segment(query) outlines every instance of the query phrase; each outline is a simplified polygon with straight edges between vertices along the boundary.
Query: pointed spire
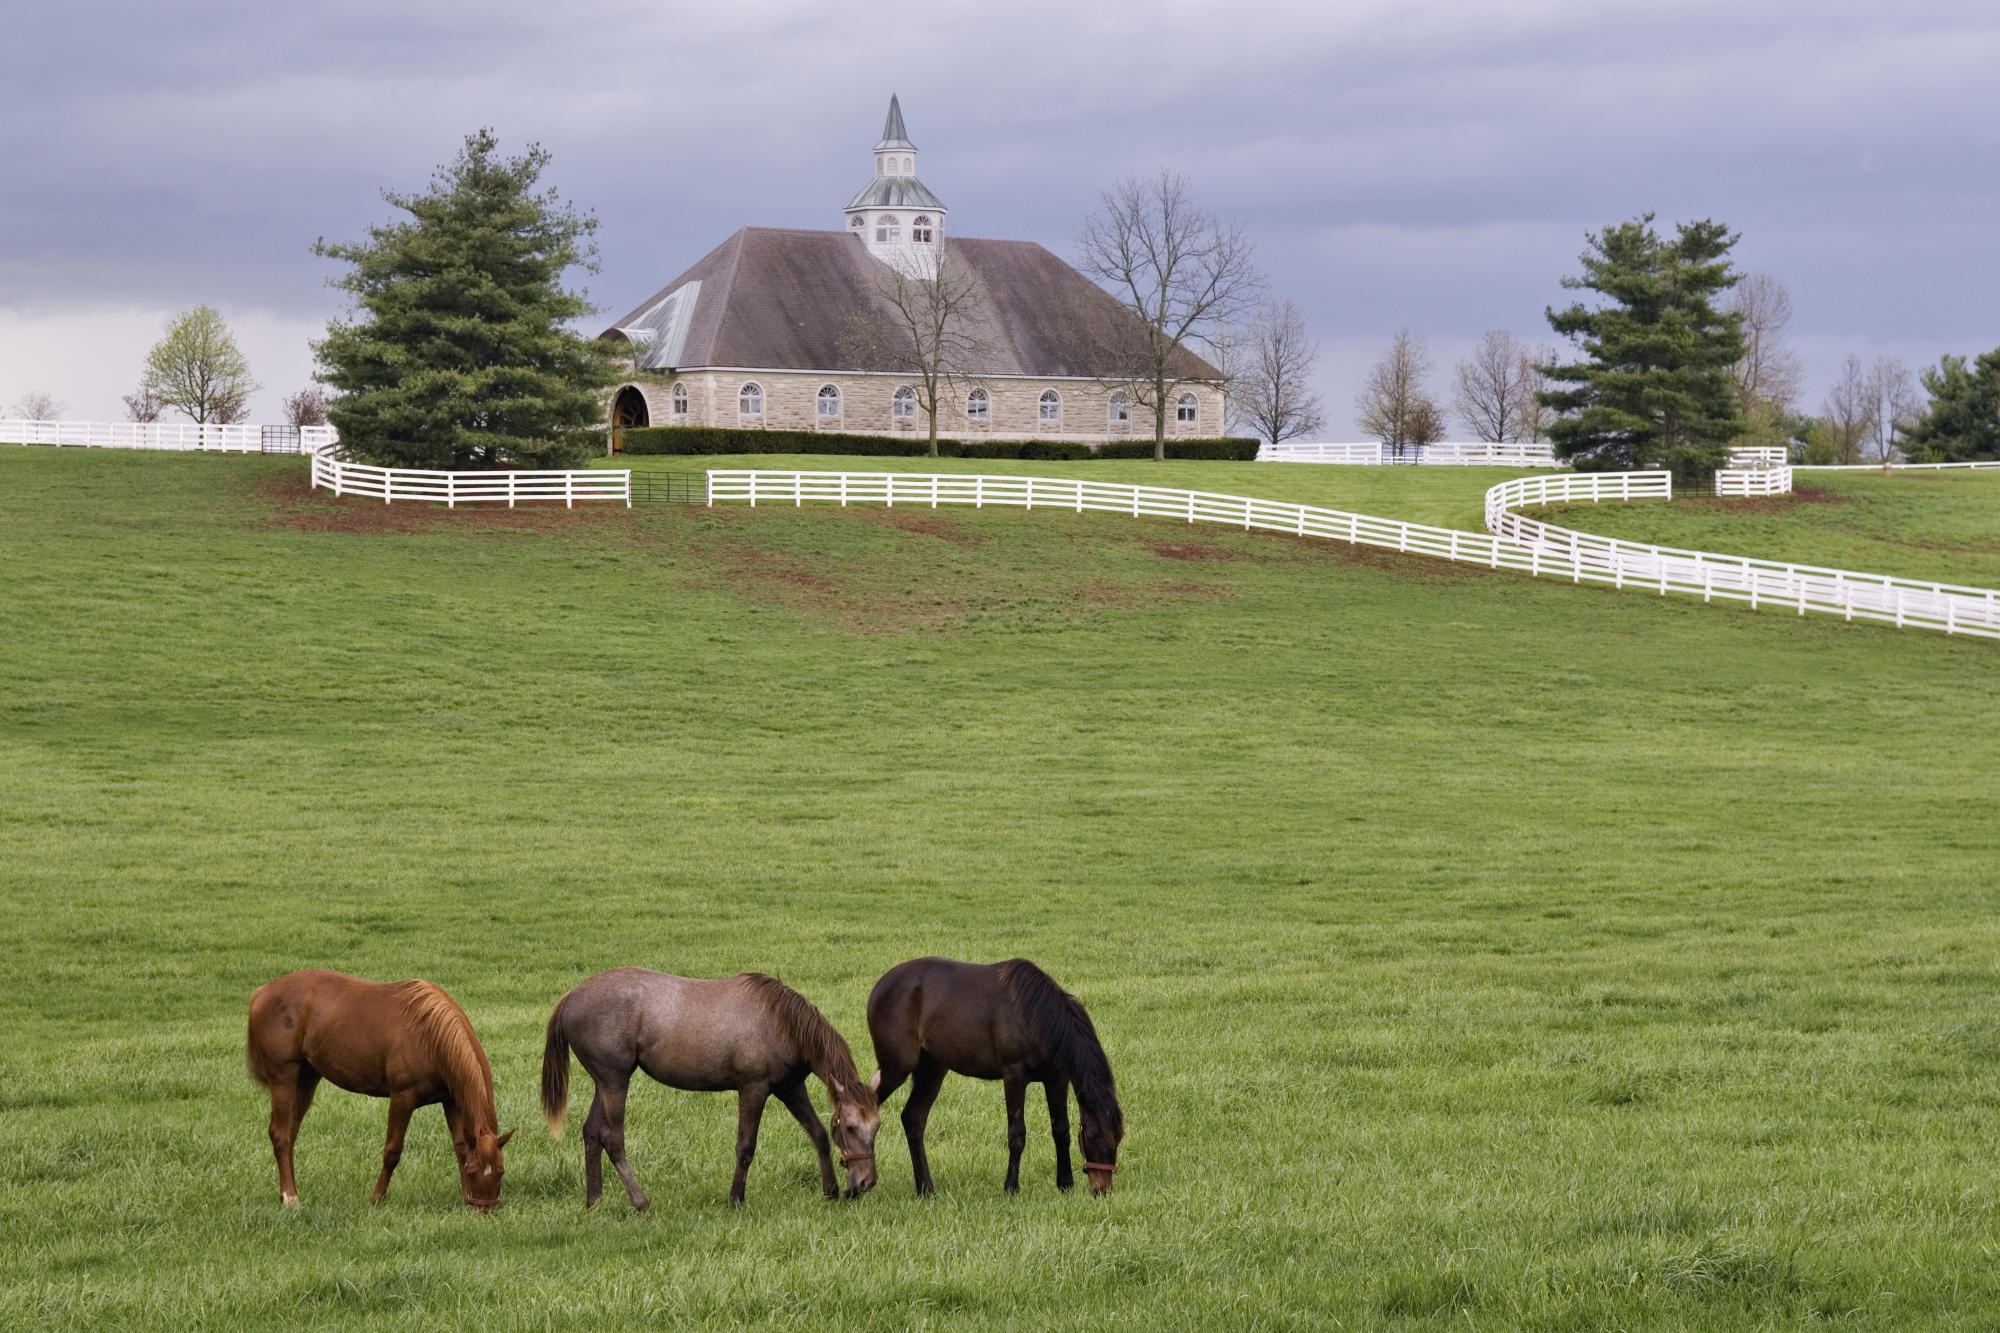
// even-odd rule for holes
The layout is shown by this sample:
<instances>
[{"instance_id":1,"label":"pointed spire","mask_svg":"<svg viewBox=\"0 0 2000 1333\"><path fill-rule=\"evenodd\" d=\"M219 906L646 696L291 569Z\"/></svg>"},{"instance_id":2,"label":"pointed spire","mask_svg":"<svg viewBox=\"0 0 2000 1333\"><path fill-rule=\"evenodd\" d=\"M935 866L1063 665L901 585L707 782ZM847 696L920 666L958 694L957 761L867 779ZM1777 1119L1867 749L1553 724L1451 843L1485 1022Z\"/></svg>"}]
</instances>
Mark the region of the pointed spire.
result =
<instances>
[{"instance_id":1,"label":"pointed spire","mask_svg":"<svg viewBox=\"0 0 2000 1333\"><path fill-rule=\"evenodd\" d=\"M877 146L878 150L888 148L914 148L914 145L909 142L897 95L892 93L884 128L882 140Z\"/></svg>"}]
</instances>

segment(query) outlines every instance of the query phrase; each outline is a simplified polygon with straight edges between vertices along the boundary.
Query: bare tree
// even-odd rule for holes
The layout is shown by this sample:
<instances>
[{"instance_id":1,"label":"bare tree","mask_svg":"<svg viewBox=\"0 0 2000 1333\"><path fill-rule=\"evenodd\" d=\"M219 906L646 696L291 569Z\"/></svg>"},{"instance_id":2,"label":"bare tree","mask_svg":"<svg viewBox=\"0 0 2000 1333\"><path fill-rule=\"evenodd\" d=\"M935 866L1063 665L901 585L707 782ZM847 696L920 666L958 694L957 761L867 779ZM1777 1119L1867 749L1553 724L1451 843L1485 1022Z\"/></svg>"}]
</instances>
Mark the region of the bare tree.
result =
<instances>
[{"instance_id":1,"label":"bare tree","mask_svg":"<svg viewBox=\"0 0 2000 1333\"><path fill-rule=\"evenodd\" d=\"M1910 372L1898 357L1878 358L1868 372L1865 384L1871 407L1869 414L1869 440L1874 461L1889 464L1900 456L1903 437L1924 411L1924 400Z\"/></svg>"},{"instance_id":2,"label":"bare tree","mask_svg":"<svg viewBox=\"0 0 2000 1333\"><path fill-rule=\"evenodd\" d=\"M1233 380L1232 403L1241 421L1272 444L1320 430L1325 423L1319 396L1309 389L1309 380L1319 355L1319 345L1309 337L1302 314L1291 302L1263 306L1242 340L1240 351L1223 359L1241 363Z\"/></svg>"},{"instance_id":3,"label":"bare tree","mask_svg":"<svg viewBox=\"0 0 2000 1333\"><path fill-rule=\"evenodd\" d=\"M315 385L309 385L283 399L283 409L287 423L295 427L322 426L327 424L327 399L324 390Z\"/></svg>"},{"instance_id":4,"label":"bare tree","mask_svg":"<svg viewBox=\"0 0 2000 1333\"><path fill-rule=\"evenodd\" d=\"M179 410L198 423L232 423L245 419L249 395L260 387L249 374L248 364L221 314L211 307L202 306L169 319L163 337L148 354L143 384L162 405Z\"/></svg>"},{"instance_id":5,"label":"bare tree","mask_svg":"<svg viewBox=\"0 0 2000 1333\"><path fill-rule=\"evenodd\" d=\"M1836 464L1851 465L1860 462L1864 444L1875 434L1876 397L1868 376L1863 370L1858 357L1850 354L1845 360L1841 373L1826 397L1822 410L1828 440L1833 445Z\"/></svg>"},{"instance_id":6,"label":"bare tree","mask_svg":"<svg viewBox=\"0 0 2000 1333\"><path fill-rule=\"evenodd\" d=\"M1224 224L1198 205L1187 178L1164 168L1151 179L1129 178L1103 193L1100 210L1088 217L1078 243L1080 268L1107 288L1139 325L1137 338L1116 337L1097 349L1100 365L1109 357L1110 377L1129 387L1132 397L1154 417L1155 460L1164 460L1168 412L1181 385L1215 378L1190 345L1208 345L1216 329L1250 309L1262 294L1263 280L1252 262L1250 245L1239 224Z\"/></svg>"},{"instance_id":7,"label":"bare tree","mask_svg":"<svg viewBox=\"0 0 2000 1333\"><path fill-rule=\"evenodd\" d=\"M146 385L142 384L134 392L122 396L128 421L139 423L157 423L165 407Z\"/></svg>"},{"instance_id":8,"label":"bare tree","mask_svg":"<svg viewBox=\"0 0 2000 1333\"><path fill-rule=\"evenodd\" d=\"M1545 411L1534 396L1546 385L1532 353L1506 331L1490 331L1484 335L1468 359L1457 364L1454 376L1453 408L1459 418L1476 439L1493 442L1537 439Z\"/></svg>"},{"instance_id":9,"label":"bare tree","mask_svg":"<svg viewBox=\"0 0 2000 1333\"><path fill-rule=\"evenodd\" d=\"M1515 412L1517 439L1526 442L1540 442L1548 439L1548 426L1556 415L1541 399L1550 386L1542 367L1553 362L1556 354L1554 349L1546 346L1521 349L1516 380L1518 391Z\"/></svg>"},{"instance_id":10,"label":"bare tree","mask_svg":"<svg viewBox=\"0 0 2000 1333\"><path fill-rule=\"evenodd\" d=\"M1432 366L1424 338L1405 329L1397 332L1382 359L1371 369L1356 400L1360 430L1381 440L1399 456L1407 446L1433 443L1442 436L1442 416L1424 384Z\"/></svg>"},{"instance_id":11,"label":"bare tree","mask_svg":"<svg viewBox=\"0 0 2000 1333\"><path fill-rule=\"evenodd\" d=\"M898 371L910 376L917 406L928 422L928 456L937 457L938 415L943 402L956 399L957 388L988 357L985 330L990 323L988 295L972 267L958 259L948 240L941 240L929 273L911 273L893 264L877 261L876 290L880 299L873 308L855 316L844 335L842 351L865 369Z\"/></svg>"},{"instance_id":12,"label":"bare tree","mask_svg":"<svg viewBox=\"0 0 2000 1333\"><path fill-rule=\"evenodd\" d=\"M1766 402L1782 411L1790 411L1804 383L1804 363L1785 343L1785 334L1793 315L1792 299L1784 286L1769 274L1754 273L1743 276L1722 304L1723 311L1740 317L1744 354L1731 368L1744 409Z\"/></svg>"},{"instance_id":13,"label":"bare tree","mask_svg":"<svg viewBox=\"0 0 2000 1333\"><path fill-rule=\"evenodd\" d=\"M11 406L10 411L16 418L38 421L57 421L66 407L50 394L40 391L29 391Z\"/></svg>"}]
</instances>

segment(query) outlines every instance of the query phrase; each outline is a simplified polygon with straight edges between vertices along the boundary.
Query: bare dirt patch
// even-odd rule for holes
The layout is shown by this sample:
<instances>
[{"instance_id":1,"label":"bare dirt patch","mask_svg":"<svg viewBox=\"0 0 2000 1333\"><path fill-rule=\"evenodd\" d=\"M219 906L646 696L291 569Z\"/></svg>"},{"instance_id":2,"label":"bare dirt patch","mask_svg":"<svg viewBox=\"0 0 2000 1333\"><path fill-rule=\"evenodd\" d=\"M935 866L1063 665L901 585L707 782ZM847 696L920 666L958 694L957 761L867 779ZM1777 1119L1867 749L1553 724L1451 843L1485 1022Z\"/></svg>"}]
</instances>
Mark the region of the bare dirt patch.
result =
<instances>
[{"instance_id":1,"label":"bare dirt patch","mask_svg":"<svg viewBox=\"0 0 2000 1333\"><path fill-rule=\"evenodd\" d=\"M850 512L863 521L909 533L938 539L962 546L979 545L984 539L967 531L952 521L928 510L868 506L851 508Z\"/></svg>"},{"instance_id":2,"label":"bare dirt patch","mask_svg":"<svg viewBox=\"0 0 2000 1333\"><path fill-rule=\"evenodd\" d=\"M1750 514L1781 513L1807 505L1841 505L1853 503L1853 497L1822 487L1799 484L1790 494L1764 497L1692 497L1677 499L1674 503Z\"/></svg>"},{"instance_id":3,"label":"bare dirt patch","mask_svg":"<svg viewBox=\"0 0 2000 1333\"><path fill-rule=\"evenodd\" d=\"M1147 543L1154 554L1167 559L1182 561L1223 560L1241 560L1259 558L1250 553L1207 543L1154 541Z\"/></svg>"}]
</instances>

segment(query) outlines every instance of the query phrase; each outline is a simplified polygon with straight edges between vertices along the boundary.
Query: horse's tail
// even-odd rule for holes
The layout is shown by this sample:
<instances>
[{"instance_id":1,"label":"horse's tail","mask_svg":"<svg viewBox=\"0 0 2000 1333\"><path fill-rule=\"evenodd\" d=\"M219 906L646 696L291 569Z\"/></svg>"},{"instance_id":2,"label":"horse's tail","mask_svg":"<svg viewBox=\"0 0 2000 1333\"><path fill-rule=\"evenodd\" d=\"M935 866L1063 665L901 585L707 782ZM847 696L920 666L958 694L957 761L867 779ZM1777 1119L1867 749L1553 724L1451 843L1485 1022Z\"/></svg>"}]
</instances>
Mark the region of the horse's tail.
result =
<instances>
[{"instance_id":1,"label":"horse's tail","mask_svg":"<svg viewBox=\"0 0 2000 1333\"><path fill-rule=\"evenodd\" d=\"M1122 1117L1107 1056L1084 1007L1033 962L1018 957L998 965L1006 989L1055 1068L1072 1083L1080 1105L1122 1128Z\"/></svg>"},{"instance_id":2,"label":"horse's tail","mask_svg":"<svg viewBox=\"0 0 2000 1333\"><path fill-rule=\"evenodd\" d=\"M564 1128L567 1108L570 1071L569 1046L563 1027L563 1010L568 998L567 994L553 1012L547 1026L541 1080L541 1103L553 1138L560 1139Z\"/></svg>"}]
</instances>

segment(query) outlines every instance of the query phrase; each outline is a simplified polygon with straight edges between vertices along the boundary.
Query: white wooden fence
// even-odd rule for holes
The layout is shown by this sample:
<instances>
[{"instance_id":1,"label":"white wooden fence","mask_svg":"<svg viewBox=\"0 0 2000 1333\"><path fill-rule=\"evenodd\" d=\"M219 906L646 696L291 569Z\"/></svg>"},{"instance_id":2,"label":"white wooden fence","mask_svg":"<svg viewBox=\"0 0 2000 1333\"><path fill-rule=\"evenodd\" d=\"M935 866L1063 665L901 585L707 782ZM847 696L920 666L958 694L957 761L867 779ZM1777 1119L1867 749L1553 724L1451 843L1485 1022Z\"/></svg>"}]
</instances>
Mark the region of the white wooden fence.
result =
<instances>
[{"instance_id":1,"label":"white wooden fence","mask_svg":"<svg viewBox=\"0 0 2000 1333\"><path fill-rule=\"evenodd\" d=\"M1259 448L1258 461L1304 462L1363 465L1382 465L1400 462L1424 465L1449 465L1551 467L1560 466L1547 443L1458 442L1409 447L1400 458L1380 442L1327 443L1287 441L1275 445L1265 444Z\"/></svg>"},{"instance_id":2,"label":"white wooden fence","mask_svg":"<svg viewBox=\"0 0 2000 1333\"><path fill-rule=\"evenodd\" d=\"M332 448L321 448L312 455L312 485L340 495L358 495L390 502L443 502L451 509L462 503L505 503L510 509L521 501L561 501L571 509L578 501L615 501L631 507L630 471L622 470L543 471L442 471L378 467L344 462L335 457Z\"/></svg>"},{"instance_id":3,"label":"white wooden fence","mask_svg":"<svg viewBox=\"0 0 2000 1333\"><path fill-rule=\"evenodd\" d=\"M1783 467L1789 461L1789 450L1781 446L1764 447L1760 446L1744 446L1731 449L1728 454L1727 468L1745 470Z\"/></svg>"},{"instance_id":4,"label":"white wooden fence","mask_svg":"<svg viewBox=\"0 0 2000 1333\"><path fill-rule=\"evenodd\" d=\"M1515 513L1517 507L1584 500L1670 496L1670 473L1583 474L1515 479L1490 489L1485 500L1488 530L1545 555L1555 572L1582 571L1578 576L1630 587L1746 602L1751 606L1815 612L2000 639L2000 591L1634 543L1577 532Z\"/></svg>"},{"instance_id":5,"label":"white wooden fence","mask_svg":"<svg viewBox=\"0 0 2000 1333\"><path fill-rule=\"evenodd\" d=\"M1489 489L1486 505L1488 535L1248 497L1067 479L1011 476L729 470L708 472L707 501L795 505L808 503L996 506L1110 512L1311 536L1586 582L1778 607L2000 638L2000 592L1656 547L1578 533L1514 513L1518 507L1559 502L1671 498L1671 476L1666 472L1560 474L1516 479Z\"/></svg>"},{"instance_id":6,"label":"white wooden fence","mask_svg":"<svg viewBox=\"0 0 2000 1333\"><path fill-rule=\"evenodd\" d=\"M228 425L181 423L83 422L0 419L0 444L40 445L207 452L310 452L335 442L338 436L332 427L269 426L250 424Z\"/></svg>"},{"instance_id":7,"label":"white wooden fence","mask_svg":"<svg viewBox=\"0 0 2000 1333\"><path fill-rule=\"evenodd\" d=\"M1715 492L1718 497L1746 497L1790 494L1793 489L1792 468L1783 466L1771 466L1749 470L1721 469L1714 474Z\"/></svg>"}]
</instances>

